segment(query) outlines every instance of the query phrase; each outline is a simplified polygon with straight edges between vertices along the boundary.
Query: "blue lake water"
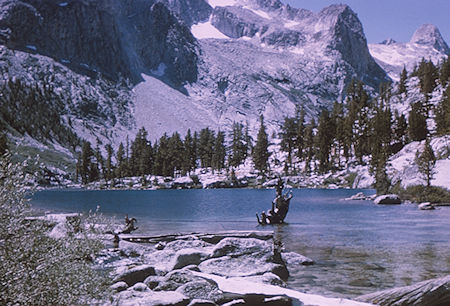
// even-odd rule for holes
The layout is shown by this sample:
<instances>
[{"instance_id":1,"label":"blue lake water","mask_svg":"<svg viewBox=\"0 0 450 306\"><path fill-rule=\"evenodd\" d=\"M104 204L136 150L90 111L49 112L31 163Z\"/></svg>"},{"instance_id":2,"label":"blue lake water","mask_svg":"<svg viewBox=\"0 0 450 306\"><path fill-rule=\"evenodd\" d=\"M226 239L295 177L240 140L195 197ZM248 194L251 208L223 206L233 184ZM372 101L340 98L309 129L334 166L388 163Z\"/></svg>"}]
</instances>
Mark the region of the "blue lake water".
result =
<instances>
[{"instance_id":1,"label":"blue lake water","mask_svg":"<svg viewBox=\"0 0 450 306\"><path fill-rule=\"evenodd\" d=\"M361 191L368 195L373 194L373 190L346 190L300 189L294 190L289 212L284 225L264 226L257 225L255 213L268 209L275 194L274 190L228 189L213 190L108 191L62 190L39 191L32 198L32 206L40 210L56 212L86 212L100 206L100 210L104 215L123 220L125 214L137 218L139 228L136 233L155 234L205 232L232 230L274 230L274 235L283 242L285 249L300 253L313 259L317 263L312 266L302 266L292 271L288 284L292 288L306 292L332 296L352 297L386 288L407 285L418 281L450 274L450 207L443 207L433 211L421 211L414 205L377 206L372 201L344 201L343 199Z\"/></svg>"}]
</instances>

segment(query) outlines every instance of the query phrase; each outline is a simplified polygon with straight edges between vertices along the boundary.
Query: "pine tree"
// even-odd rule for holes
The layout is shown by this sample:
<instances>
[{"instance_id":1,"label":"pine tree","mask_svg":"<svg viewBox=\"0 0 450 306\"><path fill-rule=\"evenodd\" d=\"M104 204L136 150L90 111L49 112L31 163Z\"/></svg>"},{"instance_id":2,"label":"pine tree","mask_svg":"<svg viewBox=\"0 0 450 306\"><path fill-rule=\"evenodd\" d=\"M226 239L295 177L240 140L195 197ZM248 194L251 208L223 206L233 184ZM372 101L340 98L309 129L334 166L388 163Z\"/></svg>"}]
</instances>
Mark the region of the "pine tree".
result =
<instances>
[{"instance_id":1,"label":"pine tree","mask_svg":"<svg viewBox=\"0 0 450 306\"><path fill-rule=\"evenodd\" d=\"M404 114L400 114L396 110L393 128L393 137L392 153L396 153L400 151L408 142L408 130L407 121Z\"/></svg>"},{"instance_id":2,"label":"pine tree","mask_svg":"<svg viewBox=\"0 0 450 306\"><path fill-rule=\"evenodd\" d=\"M112 157L114 153L113 149L110 143L105 146L106 153L107 151L107 156L105 164L105 178L107 182L115 177L114 176L113 174L114 172L113 170Z\"/></svg>"},{"instance_id":3,"label":"pine tree","mask_svg":"<svg viewBox=\"0 0 450 306\"><path fill-rule=\"evenodd\" d=\"M264 123L264 119L261 114L260 121L260 128L258 132L257 137L256 143L253 152L253 160L255 167L260 173L265 173L266 169L267 171L269 156L270 158L270 153L268 152L268 148L269 144L268 137Z\"/></svg>"},{"instance_id":4,"label":"pine tree","mask_svg":"<svg viewBox=\"0 0 450 306\"><path fill-rule=\"evenodd\" d=\"M231 153L229 159L229 165L233 167L237 167L242 164L245 159L247 155L248 149L246 142L245 136L243 132L243 124L234 122L232 128L230 149Z\"/></svg>"},{"instance_id":5,"label":"pine tree","mask_svg":"<svg viewBox=\"0 0 450 306\"><path fill-rule=\"evenodd\" d=\"M434 170L436 162L436 158L433 151L428 138L426 138L424 146L422 152L418 151L416 153L415 161L418 166L419 171L423 176L426 181L428 188L430 185L433 177L436 171Z\"/></svg>"},{"instance_id":6,"label":"pine tree","mask_svg":"<svg viewBox=\"0 0 450 306\"><path fill-rule=\"evenodd\" d=\"M380 96L379 101L374 110L374 115L371 121L371 128L372 130L370 135L371 151L371 158L369 170L375 176L375 187L377 191L377 194L384 194L388 192L390 184L386 171L387 162L391 148L391 126L392 124L391 119L392 115L389 106L385 104L387 101L387 97Z\"/></svg>"},{"instance_id":7,"label":"pine tree","mask_svg":"<svg viewBox=\"0 0 450 306\"><path fill-rule=\"evenodd\" d=\"M420 84L422 93L427 94L425 95L431 94L436 86L436 81L438 78L438 71L431 60L427 61L423 60L420 65L419 68L418 75L419 73Z\"/></svg>"},{"instance_id":8,"label":"pine tree","mask_svg":"<svg viewBox=\"0 0 450 306\"><path fill-rule=\"evenodd\" d=\"M183 161L185 153L184 149L184 145L178 132L175 132L168 140L168 151L167 162L168 168L167 170L168 176L175 176L174 174L182 169Z\"/></svg>"},{"instance_id":9,"label":"pine tree","mask_svg":"<svg viewBox=\"0 0 450 306\"><path fill-rule=\"evenodd\" d=\"M280 145L282 150L288 153L287 160L289 170L292 166L292 154L297 142L297 122L296 118L285 117L283 125L281 127L281 134L280 132L281 140Z\"/></svg>"},{"instance_id":10,"label":"pine tree","mask_svg":"<svg viewBox=\"0 0 450 306\"><path fill-rule=\"evenodd\" d=\"M343 148L345 140L344 124L345 120L344 109L343 105L341 103L335 102L333 106L331 117L334 129L333 134L334 134L333 138L335 138L334 159L337 160L337 164L340 169L341 165L341 151Z\"/></svg>"},{"instance_id":11,"label":"pine tree","mask_svg":"<svg viewBox=\"0 0 450 306\"><path fill-rule=\"evenodd\" d=\"M333 128L332 124L328 110L324 109L320 115L318 126L318 145L317 143L318 150L317 155L319 162L319 172L324 173L330 170L330 160L331 146L333 142Z\"/></svg>"},{"instance_id":12,"label":"pine tree","mask_svg":"<svg viewBox=\"0 0 450 306\"><path fill-rule=\"evenodd\" d=\"M440 82L442 86L446 86L449 84L450 78L450 57L447 57L443 62L440 68L439 72L439 76Z\"/></svg>"},{"instance_id":13,"label":"pine tree","mask_svg":"<svg viewBox=\"0 0 450 306\"><path fill-rule=\"evenodd\" d=\"M188 130L184 140L184 152L185 152L183 161L182 170L183 174L189 173L196 168L196 157L194 145L194 140L191 134L191 130L189 128Z\"/></svg>"},{"instance_id":14,"label":"pine tree","mask_svg":"<svg viewBox=\"0 0 450 306\"><path fill-rule=\"evenodd\" d=\"M398 94L407 93L406 82L407 78L407 74L406 67L404 66L402 71L400 75L400 80L398 86Z\"/></svg>"},{"instance_id":15,"label":"pine tree","mask_svg":"<svg viewBox=\"0 0 450 306\"><path fill-rule=\"evenodd\" d=\"M199 139L198 144L198 152L201 164L201 167L204 168L211 167L212 163L212 157L214 149L215 138L215 134L214 131L210 130L209 128L205 128L200 131Z\"/></svg>"},{"instance_id":16,"label":"pine tree","mask_svg":"<svg viewBox=\"0 0 450 306\"><path fill-rule=\"evenodd\" d=\"M408 132L409 136L412 141L419 141L423 140L427 137L428 133L426 118L424 109L421 104L422 103L418 102L411 105L411 111L409 112L408 127Z\"/></svg>"},{"instance_id":17,"label":"pine tree","mask_svg":"<svg viewBox=\"0 0 450 306\"><path fill-rule=\"evenodd\" d=\"M126 175L125 170L126 165L125 164L125 152L123 143L121 142L118 148L116 155L116 159L117 163L116 168L116 172L115 177L120 178L124 177Z\"/></svg>"},{"instance_id":18,"label":"pine tree","mask_svg":"<svg viewBox=\"0 0 450 306\"><path fill-rule=\"evenodd\" d=\"M100 146L100 141L97 137L96 144L95 156L96 162L96 166L95 164L98 173L100 177L100 172L104 179L105 177L105 170L104 159L101 153Z\"/></svg>"},{"instance_id":19,"label":"pine tree","mask_svg":"<svg viewBox=\"0 0 450 306\"><path fill-rule=\"evenodd\" d=\"M215 139L214 150L212 160L212 165L213 169L219 170L225 168L226 149L225 144L225 133L219 130Z\"/></svg>"},{"instance_id":20,"label":"pine tree","mask_svg":"<svg viewBox=\"0 0 450 306\"><path fill-rule=\"evenodd\" d=\"M304 142L305 124L305 116L306 114L303 106L302 106L299 113L298 114L296 137L296 153L297 157L301 160L303 160L304 154L305 140Z\"/></svg>"},{"instance_id":21,"label":"pine tree","mask_svg":"<svg viewBox=\"0 0 450 306\"><path fill-rule=\"evenodd\" d=\"M435 110L436 131L438 135L449 135L450 133L450 85L447 87L442 100L437 106Z\"/></svg>"},{"instance_id":22,"label":"pine tree","mask_svg":"<svg viewBox=\"0 0 450 306\"><path fill-rule=\"evenodd\" d=\"M315 134L314 136L315 122L313 118L310 123L305 128L305 134L304 138L305 146L305 167L304 172L308 173L312 170L311 167L311 163L314 157L315 148L314 146L314 142Z\"/></svg>"},{"instance_id":23,"label":"pine tree","mask_svg":"<svg viewBox=\"0 0 450 306\"><path fill-rule=\"evenodd\" d=\"M95 180L98 178L98 170L96 169L96 165L93 161L94 153L89 142L88 141L84 141L82 147L82 149L79 160L79 173L82 179L82 184L86 184Z\"/></svg>"},{"instance_id":24,"label":"pine tree","mask_svg":"<svg viewBox=\"0 0 450 306\"><path fill-rule=\"evenodd\" d=\"M244 138L245 142L245 147L246 149L245 154L245 158L247 158L251 153L253 149L253 139L250 134L249 129L249 125L248 121L246 122Z\"/></svg>"},{"instance_id":25,"label":"pine tree","mask_svg":"<svg viewBox=\"0 0 450 306\"><path fill-rule=\"evenodd\" d=\"M2 133L4 132L0 133L0 157L5 154L8 149L8 141L6 133Z\"/></svg>"}]
</instances>

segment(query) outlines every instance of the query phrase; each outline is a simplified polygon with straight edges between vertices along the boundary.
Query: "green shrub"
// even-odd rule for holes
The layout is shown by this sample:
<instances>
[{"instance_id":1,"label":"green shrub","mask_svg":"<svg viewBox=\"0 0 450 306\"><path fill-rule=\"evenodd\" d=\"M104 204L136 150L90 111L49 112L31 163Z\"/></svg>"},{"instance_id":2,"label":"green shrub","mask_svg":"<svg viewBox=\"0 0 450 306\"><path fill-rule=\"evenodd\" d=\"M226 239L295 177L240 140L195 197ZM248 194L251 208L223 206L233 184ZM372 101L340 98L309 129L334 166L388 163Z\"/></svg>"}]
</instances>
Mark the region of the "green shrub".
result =
<instances>
[{"instance_id":1,"label":"green shrub","mask_svg":"<svg viewBox=\"0 0 450 306\"><path fill-rule=\"evenodd\" d=\"M12 165L8 157L0 157L0 305L74 305L91 304L104 298L108 291L109 280L105 275L93 269L92 261L94 256L102 247L101 241L91 237L91 231L94 227L91 219L82 219L81 224L83 231L79 233L72 232L70 237L55 239L48 237L49 226L46 222L30 221L27 217L30 213L30 208L26 199L26 192L24 185L23 165Z\"/></svg>"},{"instance_id":2,"label":"green shrub","mask_svg":"<svg viewBox=\"0 0 450 306\"><path fill-rule=\"evenodd\" d=\"M450 190L441 187L431 186L429 187L421 185L417 185L415 186L411 186L405 189L398 188L398 193L403 200L409 200L413 202L419 203L423 202L440 203L446 203L450 202Z\"/></svg>"}]
</instances>

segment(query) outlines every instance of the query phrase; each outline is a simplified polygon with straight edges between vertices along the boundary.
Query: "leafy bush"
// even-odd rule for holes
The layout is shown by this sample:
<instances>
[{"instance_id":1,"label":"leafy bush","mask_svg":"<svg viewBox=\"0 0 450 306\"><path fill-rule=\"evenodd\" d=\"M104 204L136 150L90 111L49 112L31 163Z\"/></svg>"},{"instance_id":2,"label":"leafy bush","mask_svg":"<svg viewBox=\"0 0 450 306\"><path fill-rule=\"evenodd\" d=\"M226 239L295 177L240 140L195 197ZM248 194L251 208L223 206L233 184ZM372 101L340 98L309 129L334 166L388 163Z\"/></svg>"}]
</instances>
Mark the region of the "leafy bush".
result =
<instances>
[{"instance_id":1,"label":"leafy bush","mask_svg":"<svg viewBox=\"0 0 450 306\"><path fill-rule=\"evenodd\" d=\"M399 189L398 193L403 200L409 200L413 202L419 203L423 202L440 203L446 203L450 202L450 191L444 188L433 186L428 187L426 186L419 185L415 186L411 186L405 189Z\"/></svg>"},{"instance_id":2,"label":"leafy bush","mask_svg":"<svg viewBox=\"0 0 450 306\"><path fill-rule=\"evenodd\" d=\"M92 220L82 218L81 225L82 231L78 233L70 232L71 236L59 239L50 238L48 234L50 229L47 222L34 221L27 217L30 213L30 208L26 199L26 192L24 185L23 164L12 165L8 157L0 157L0 305L70 305L91 304L95 301L104 298L109 282L106 276L99 272L94 270L92 263L93 257L102 247L100 241L92 237L90 230L94 228Z\"/></svg>"}]
</instances>

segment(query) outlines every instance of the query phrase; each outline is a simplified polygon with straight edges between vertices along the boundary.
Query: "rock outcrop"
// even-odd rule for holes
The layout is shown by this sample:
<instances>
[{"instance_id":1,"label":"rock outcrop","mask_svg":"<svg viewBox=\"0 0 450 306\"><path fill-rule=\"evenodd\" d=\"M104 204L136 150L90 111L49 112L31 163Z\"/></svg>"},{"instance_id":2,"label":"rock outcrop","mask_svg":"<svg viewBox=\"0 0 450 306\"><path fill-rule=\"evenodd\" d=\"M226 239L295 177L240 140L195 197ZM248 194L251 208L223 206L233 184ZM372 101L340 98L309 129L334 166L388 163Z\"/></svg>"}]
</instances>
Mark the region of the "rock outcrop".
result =
<instances>
[{"instance_id":1,"label":"rock outcrop","mask_svg":"<svg viewBox=\"0 0 450 306\"><path fill-rule=\"evenodd\" d=\"M272 234L265 232L231 232L227 233L179 235L172 235L149 237L122 235L121 238L141 242L143 244L120 241L119 250L114 249L103 255L112 257L106 261L106 267L113 270L117 282L110 288L114 290L113 305L260 305L285 306L290 305L367 305L367 304L344 299L327 298L315 295L306 294L285 288L286 284L280 277L284 273L288 273L287 268L292 265L305 264L313 264L311 260L299 254L281 252L280 256L274 256ZM116 254L129 254L130 247L135 255L118 258ZM174 266L174 260L184 264ZM150 274L146 279L141 281L145 274ZM128 279L131 275L135 276L132 282ZM161 248L156 245L165 245Z\"/></svg>"}]
</instances>

